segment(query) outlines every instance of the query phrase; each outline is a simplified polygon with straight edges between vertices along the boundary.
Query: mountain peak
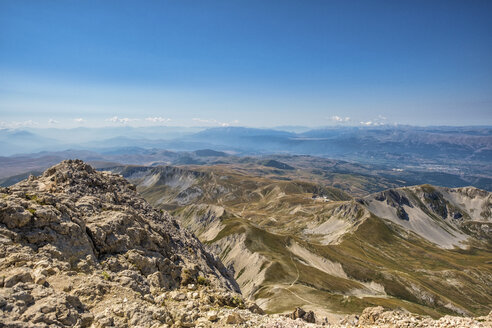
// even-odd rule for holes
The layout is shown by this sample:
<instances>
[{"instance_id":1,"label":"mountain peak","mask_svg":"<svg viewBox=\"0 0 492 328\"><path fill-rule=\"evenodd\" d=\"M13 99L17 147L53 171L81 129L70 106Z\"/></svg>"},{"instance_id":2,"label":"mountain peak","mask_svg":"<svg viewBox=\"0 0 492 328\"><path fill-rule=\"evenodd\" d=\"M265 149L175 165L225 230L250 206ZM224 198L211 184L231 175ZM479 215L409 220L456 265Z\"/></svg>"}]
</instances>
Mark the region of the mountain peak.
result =
<instances>
[{"instance_id":1,"label":"mountain peak","mask_svg":"<svg viewBox=\"0 0 492 328\"><path fill-rule=\"evenodd\" d=\"M486 241L490 239L490 232L488 226L492 221L491 207L492 196L490 192L471 187L453 188L439 187L426 184L414 186L390 189L364 197L364 203L371 212L380 217L391 221L444 248L450 248L459 247L464 248L468 247L470 238Z\"/></svg>"},{"instance_id":2,"label":"mountain peak","mask_svg":"<svg viewBox=\"0 0 492 328\"><path fill-rule=\"evenodd\" d=\"M193 235L183 228L166 212L153 209L146 201L137 195L135 188L120 176L107 172L99 172L81 160L68 160L50 168L39 177L32 177L8 188L0 188L0 254L9 254L0 258L1 287L0 300L6 300L10 307L8 323L33 321L36 314L36 321L56 326L84 326L97 318L97 309L90 311L105 299L111 299L111 303L104 306L113 309L119 302L135 308L134 315L147 316L148 312L157 313L162 312L154 299L170 291L175 291L192 284L206 284L210 293L232 293L240 291L237 284L219 260L207 251ZM19 303L16 298L20 290L35 290L27 300ZM174 316L168 313L162 313L161 319L150 320L149 323L162 325ZM50 311L70 313L67 318L53 320ZM53 305L44 313L40 309L49 305ZM108 316L119 326L116 317Z\"/></svg>"},{"instance_id":3,"label":"mountain peak","mask_svg":"<svg viewBox=\"0 0 492 328\"><path fill-rule=\"evenodd\" d=\"M112 193L123 199L137 197L135 186L131 184L119 175L108 172L100 172L81 160L76 159L74 160L66 160L46 170L41 176L37 177L31 176L26 180L20 182L11 188L27 191L25 192L45 192L57 194L65 194L74 201L79 197L92 195L93 196L110 195L107 193Z\"/></svg>"}]
</instances>

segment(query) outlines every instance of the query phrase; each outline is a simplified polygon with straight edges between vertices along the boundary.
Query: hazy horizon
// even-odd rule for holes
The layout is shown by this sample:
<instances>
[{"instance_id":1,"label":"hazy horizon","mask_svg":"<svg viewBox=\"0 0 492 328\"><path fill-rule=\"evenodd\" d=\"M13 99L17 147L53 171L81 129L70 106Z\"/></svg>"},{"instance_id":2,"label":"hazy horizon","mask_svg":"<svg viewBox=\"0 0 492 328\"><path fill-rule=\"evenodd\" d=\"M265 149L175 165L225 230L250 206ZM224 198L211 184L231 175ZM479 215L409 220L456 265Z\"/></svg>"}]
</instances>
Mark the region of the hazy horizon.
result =
<instances>
[{"instance_id":1,"label":"hazy horizon","mask_svg":"<svg viewBox=\"0 0 492 328\"><path fill-rule=\"evenodd\" d=\"M86 129L122 129L126 128L137 129L145 129L149 128L156 129L162 128L163 129L169 128L175 130L183 129L196 130L202 130L220 128L242 128L247 129L270 130L268 129L289 131L306 130L355 128L362 129L415 128L421 128L425 129L432 128L484 128L491 129L492 125L484 124L456 125L423 125L401 124L395 123L391 124L385 123L378 123L369 125L365 124L340 124L312 126L304 125L283 125L261 126L250 126L237 124L209 125L154 125L150 124L146 125L144 121L142 125L132 125L132 123L116 125L105 125L97 126L89 125L88 121L83 123L86 125L70 126L40 126L37 124L29 124L29 122L23 122L27 124L20 125L21 122L15 122L11 125L5 124L5 122L0 122L0 130L24 131L35 130L63 130Z\"/></svg>"}]
</instances>

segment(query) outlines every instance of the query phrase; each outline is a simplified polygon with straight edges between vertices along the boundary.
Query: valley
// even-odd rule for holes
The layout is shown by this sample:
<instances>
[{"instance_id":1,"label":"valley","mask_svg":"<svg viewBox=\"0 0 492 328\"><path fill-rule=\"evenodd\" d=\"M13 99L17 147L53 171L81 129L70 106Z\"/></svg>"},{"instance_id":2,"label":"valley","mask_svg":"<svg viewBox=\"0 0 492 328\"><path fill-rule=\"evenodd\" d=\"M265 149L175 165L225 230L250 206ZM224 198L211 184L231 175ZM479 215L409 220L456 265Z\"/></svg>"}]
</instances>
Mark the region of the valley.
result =
<instances>
[{"instance_id":1,"label":"valley","mask_svg":"<svg viewBox=\"0 0 492 328\"><path fill-rule=\"evenodd\" d=\"M474 315L487 313L492 302L492 263L490 259L492 222L490 193L472 187L451 189L426 185L390 189L361 196L356 196L327 184L320 184L304 180L303 172L298 176L291 170L285 169L288 180L279 179L278 168L250 165L246 168L226 165L184 167L153 167L131 166L107 168L134 183L143 197L156 207L168 211L190 230L232 270L244 296L256 302L270 313L286 312L297 306L318 311L328 311L342 315L361 311L364 307L380 305L438 317L444 314Z\"/></svg>"}]
</instances>

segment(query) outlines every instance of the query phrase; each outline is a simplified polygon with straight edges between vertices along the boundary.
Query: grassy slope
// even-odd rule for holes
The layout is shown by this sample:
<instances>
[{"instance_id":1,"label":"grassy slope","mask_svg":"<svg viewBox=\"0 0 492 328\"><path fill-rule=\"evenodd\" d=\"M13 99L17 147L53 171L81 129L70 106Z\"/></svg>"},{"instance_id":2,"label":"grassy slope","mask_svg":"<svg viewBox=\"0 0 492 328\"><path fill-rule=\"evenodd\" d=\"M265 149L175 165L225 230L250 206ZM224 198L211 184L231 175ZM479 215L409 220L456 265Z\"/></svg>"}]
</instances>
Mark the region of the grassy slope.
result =
<instances>
[{"instance_id":1,"label":"grassy slope","mask_svg":"<svg viewBox=\"0 0 492 328\"><path fill-rule=\"evenodd\" d=\"M373 217L360 226L356 233L348 237L340 246L326 246L320 249L328 257L339 260L345 270L349 275L359 279L370 279L382 284L388 293L397 297L432 307L442 313L449 313L448 309L443 307L444 304L453 303L473 313L484 314L488 312L492 303L492 264L486 263L490 256L490 251L474 249L467 252L460 250L443 250L418 238L403 238L392 229L380 219ZM405 287L408 283L412 283L432 295L432 300L419 299L409 293ZM461 286L454 286L446 281L454 279L460 282ZM385 274L394 276L388 279Z\"/></svg>"},{"instance_id":2,"label":"grassy slope","mask_svg":"<svg viewBox=\"0 0 492 328\"><path fill-rule=\"evenodd\" d=\"M213 242L233 233L242 233L247 235L246 247L252 252L257 252L267 257L270 262L266 267L266 278L255 296L259 298L275 298L268 310L272 312L283 312L302 305L318 305L339 313L353 313L372 305L381 305L392 308L404 308L413 312L431 315L435 317L454 312L443 306L448 302L475 314L485 314L489 312L492 301L492 264L486 263L490 256L489 252L475 249L465 254L461 251L443 250L416 238L408 240L397 235L379 218L372 217L363 223L355 233L347 238L339 245L321 245L308 243L291 235L279 235L270 233L237 219L225 222L225 227ZM312 251L341 265L350 278L362 281L376 281L384 286L390 298L343 296L352 290L361 287L356 281L344 279L327 274L313 267L301 264L285 247L292 239ZM426 297L420 298L406 288L409 284L413 284L419 288ZM447 284L445 279L454 279L462 283L460 287ZM286 290L295 279L297 268L301 274L292 289ZM304 298L298 298L292 291Z\"/></svg>"},{"instance_id":3,"label":"grassy slope","mask_svg":"<svg viewBox=\"0 0 492 328\"><path fill-rule=\"evenodd\" d=\"M213 244L232 234L241 234L246 236L245 244L248 250L263 255L268 261L257 270L265 273L265 279L256 291L255 297L261 299L267 297L272 299L267 308L271 313L291 310L295 306L308 305L312 307L324 307L339 313L352 313L370 305L384 305L392 308L401 307L414 312L437 316L453 312L443 305L449 304L468 313L487 314L492 304L492 265L490 261L490 251L476 248L469 251L453 250L443 250L376 217L370 217L359 226L355 233L348 234L339 245L323 245L301 233L309 222L322 222L328 219L333 208L345 203L349 196L335 188L329 188L300 181L281 181L238 173L225 167L215 167L211 174L197 178L196 183L203 191L203 195L188 205L177 205L174 201L179 191L164 185L158 185L148 189L139 188L145 198L155 205L168 209L189 227L194 218L203 216L206 210L193 208L198 204L210 204L223 206L226 212L220 218L223 228L215 238L205 242ZM293 240L312 253L341 264L349 279L333 276L308 265L289 251L287 247ZM361 287L361 282L373 281L383 285L389 297L350 296L351 291ZM318 202L311 199L312 194L323 195L336 201ZM220 255L223 259L231 247L225 247ZM203 229L195 230L199 237ZM241 274L241 270L237 270L236 279Z\"/></svg>"}]
</instances>

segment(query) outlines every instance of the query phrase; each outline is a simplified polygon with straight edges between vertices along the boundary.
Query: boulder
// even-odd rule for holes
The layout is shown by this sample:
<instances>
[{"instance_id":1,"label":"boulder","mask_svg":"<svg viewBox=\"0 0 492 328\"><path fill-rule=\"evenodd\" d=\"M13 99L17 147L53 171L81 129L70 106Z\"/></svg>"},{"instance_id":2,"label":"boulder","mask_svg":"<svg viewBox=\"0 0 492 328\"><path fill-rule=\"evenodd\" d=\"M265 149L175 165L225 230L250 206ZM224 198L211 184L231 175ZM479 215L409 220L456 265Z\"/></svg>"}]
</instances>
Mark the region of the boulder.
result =
<instances>
[{"instance_id":1,"label":"boulder","mask_svg":"<svg viewBox=\"0 0 492 328\"><path fill-rule=\"evenodd\" d=\"M300 319L306 322L313 323L315 323L316 319L315 320L315 315L313 311L309 311L307 312L302 309L303 308L298 307L290 314L290 318L294 319L292 320Z\"/></svg>"}]
</instances>

